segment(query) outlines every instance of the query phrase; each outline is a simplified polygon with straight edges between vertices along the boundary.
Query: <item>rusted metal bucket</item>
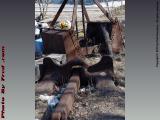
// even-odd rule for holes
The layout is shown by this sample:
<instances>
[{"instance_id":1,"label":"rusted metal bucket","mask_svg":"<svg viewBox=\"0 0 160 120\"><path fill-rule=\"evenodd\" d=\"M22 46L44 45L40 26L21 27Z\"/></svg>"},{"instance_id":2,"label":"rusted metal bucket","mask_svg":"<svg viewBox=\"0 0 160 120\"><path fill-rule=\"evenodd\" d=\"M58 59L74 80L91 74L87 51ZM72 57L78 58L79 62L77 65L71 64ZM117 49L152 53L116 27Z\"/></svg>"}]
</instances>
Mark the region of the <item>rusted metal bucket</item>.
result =
<instances>
[{"instance_id":1,"label":"rusted metal bucket","mask_svg":"<svg viewBox=\"0 0 160 120\"><path fill-rule=\"evenodd\" d=\"M56 53L62 54L66 53L65 49L64 40L70 40L71 38L69 31L65 30L67 31L63 30L48 30L43 32L42 31L42 36L44 43L44 52L45 54Z\"/></svg>"},{"instance_id":2,"label":"rusted metal bucket","mask_svg":"<svg viewBox=\"0 0 160 120\"><path fill-rule=\"evenodd\" d=\"M76 39L75 35L74 37L74 32L71 30L59 30L51 29L53 30L49 30L42 33L42 37L44 42L44 53L47 54L54 53L63 54L67 54L67 60L69 60L76 56L78 56L78 50L80 50L80 47L77 40Z\"/></svg>"}]
</instances>

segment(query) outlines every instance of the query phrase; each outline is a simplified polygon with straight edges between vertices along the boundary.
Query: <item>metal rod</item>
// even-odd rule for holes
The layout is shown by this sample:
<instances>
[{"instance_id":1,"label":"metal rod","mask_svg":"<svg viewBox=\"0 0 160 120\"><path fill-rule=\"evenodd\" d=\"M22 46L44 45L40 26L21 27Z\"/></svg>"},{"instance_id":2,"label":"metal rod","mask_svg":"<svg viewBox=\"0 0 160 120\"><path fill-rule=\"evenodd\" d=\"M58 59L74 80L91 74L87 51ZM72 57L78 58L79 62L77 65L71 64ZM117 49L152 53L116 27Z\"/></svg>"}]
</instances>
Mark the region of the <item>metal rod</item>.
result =
<instances>
[{"instance_id":1,"label":"metal rod","mask_svg":"<svg viewBox=\"0 0 160 120\"><path fill-rule=\"evenodd\" d=\"M110 15L103 7L98 1L99 0L94 0L95 3L99 8L106 16L112 23L114 21L112 17Z\"/></svg>"},{"instance_id":2,"label":"metal rod","mask_svg":"<svg viewBox=\"0 0 160 120\"><path fill-rule=\"evenodd\" d=\"M85 25L84 10L84 0L81 0L81 4L82 12L82 17L83 29L84 36L84 40L88 40L86 38ZM86 50L87 56L88 54L87 41L86 43Z\"/></svg>"},{"instance_id":3,"label":"metal rod","mask_svg":"<svg viewBox=\"0 0 160 120\"><path fill-rule=\"evenodd\" d=\"M77 15L77 10L78 0L74 0L74 6L73 10L72 17L71 29L74 30L74 27L76 23Z\"/></svg>"},{"instance_id":4,"label":"metal rod","mask_svg":"<svg viewBox=\"0 0 160 120\"><path fill-rule=\"evenodd\" d=\"M65 6L68 0L64 0L57 13L50 25L51 26L53 26L56 22L61 13Z\"/></svg>"},{"instance_id":5,"label":"metal rod","mask_svg":"<svg viewBox=\"0 0 160 120\"><path fill-rule=\"evenodd\" d=\"M78 31L78 27L77 16L76 19L76 28L77 40L79 36Z\"/></svg>"}]
</instances>

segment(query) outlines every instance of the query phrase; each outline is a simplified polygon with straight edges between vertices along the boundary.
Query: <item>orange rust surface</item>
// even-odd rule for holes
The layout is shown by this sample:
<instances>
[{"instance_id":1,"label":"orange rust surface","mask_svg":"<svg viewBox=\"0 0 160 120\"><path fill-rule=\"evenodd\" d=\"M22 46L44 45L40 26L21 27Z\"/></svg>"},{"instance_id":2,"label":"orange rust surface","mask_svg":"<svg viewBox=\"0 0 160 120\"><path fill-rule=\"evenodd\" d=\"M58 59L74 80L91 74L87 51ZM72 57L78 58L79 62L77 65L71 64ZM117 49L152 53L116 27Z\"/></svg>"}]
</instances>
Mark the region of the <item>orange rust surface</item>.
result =
<instances>
[{"instance_id":1,"label":"orange rust surface","mask_svg":"<svg viewBox=\"0 0 160 120\"><path fill-rule=\"evenodd\" d=\"M75 97L75 95L78 91L80 84L80 79L78 75L73 75L70 79L70 80L60 100L60 101L57 106L54 113L52 115L52 120L67 120L69 114L72 109Z\"/></svg>"},{"instance_id":2,"label":"orange rust surface","mask_svg":"<svg viewBox=\"0 0 160 120\"><path fill-rule=\"evenodd\" d=\"M112 36L111 34L112 38L112 49L113 53L120 53L121 49L122 51L123 44L122 31L122 27L118 20L115 21L117 22L113 23L112 28Z\"/></svg>"}]
</instances>

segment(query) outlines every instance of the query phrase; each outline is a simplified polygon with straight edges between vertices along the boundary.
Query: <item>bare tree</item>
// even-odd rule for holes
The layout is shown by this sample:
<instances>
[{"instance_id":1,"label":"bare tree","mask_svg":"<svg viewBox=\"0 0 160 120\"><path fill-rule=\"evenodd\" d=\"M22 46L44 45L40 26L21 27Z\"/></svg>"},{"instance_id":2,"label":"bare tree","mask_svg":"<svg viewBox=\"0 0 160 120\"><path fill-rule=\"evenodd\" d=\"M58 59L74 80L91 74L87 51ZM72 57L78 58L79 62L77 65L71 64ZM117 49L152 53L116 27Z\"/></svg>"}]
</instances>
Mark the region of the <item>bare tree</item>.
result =
<instances>
[{"instance_id":1,"label":"bare tree","mask_svg":"<svg viewBox=\"0 0 160 120\"><path fill-rule=\"evenodd\" d=\"M48 5L50 1L51 0L35 0L35 4L36 2L39 6L40 11L40 15L38 16L41 21L42 18L43 20L47 12Z\"/></svg>"}]
</instances>

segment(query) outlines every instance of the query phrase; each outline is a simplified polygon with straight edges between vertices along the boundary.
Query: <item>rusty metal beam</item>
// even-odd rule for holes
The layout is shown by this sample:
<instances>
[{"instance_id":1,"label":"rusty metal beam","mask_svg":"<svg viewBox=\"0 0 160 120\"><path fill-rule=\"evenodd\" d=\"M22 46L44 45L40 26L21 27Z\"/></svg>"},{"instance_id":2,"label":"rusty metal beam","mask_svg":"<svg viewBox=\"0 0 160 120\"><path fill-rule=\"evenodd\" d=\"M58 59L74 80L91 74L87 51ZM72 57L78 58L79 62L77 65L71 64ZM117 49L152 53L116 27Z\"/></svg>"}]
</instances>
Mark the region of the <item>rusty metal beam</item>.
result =
<instances>
[{"instance_id":1,"label":"rusty metal beam","mask_svg":"<svg viewBox=\"0 0 160 120\"><path fill-rule=\"evenodd\" d=\"M61 13L65 6L68 0L64 0L57 13L50 25L52 27L56 22Z\"/></svg>"},{"instance_id":2,"label":"rusty metal beam","mask_svg":"<svg viewBox=\"0 0 160 120\"><path fill-rule=\"evenodd\" d=\"M112 23L114 21L112 17L110 15L103 7L98 1L99 0L94 0L95 3L99 8L106 16Z\"/></svg>"},{"instance_id":3,"label":"rusty metal beam","mask_svg":"<svg viewBox=\"0 0 160 120\"><path fill-rule=\"evenodd\" d=\"M111 35L112 43L112 49L113 53L118 54L122 51L123 47L123 43L122 32L122 26L116 17L114 24L113 22L112 27L112 31Z\"/></svg>"},{"instance_id":4,"label":"rusty metal beam","mask_svg":"<svg viewBox=\"0 0 160 120\"><path fill-rule=\"evenodd\" d=\"M76 23L77 15L77 10L78 0L74 0L74 6L73 10L72 17L71 30L74 30L74 27Z\"/></svg>"},{"instance_id":5,"label":"rusty metal beam","mask_svg":"<svg viewBox=\"0 0 160 120\"><path fill-rule=\"evenodd\" d=\"M83 27L84 39L86 38L85 25L84 12L84 0L81 0L81 4L82 12L82 19Z\"/></svg>"},{"instance_id":6,"label":"rusty metal beam","mask_svg":"<svg viewBox=\"0 0 160 120\"><path fill-rule=\"evenodd\" d=\"M41 81L46 81L45 77L46 78L54 82L57 86L61 86L62 84L67 83L73 81L71 82L76 82L78 86L77 88L79 88L79 86L87 86L89 82L92 78L93 81L93 83L95 86L97 82L97 78L98 79L102 77L106 77L109 76L114 79L111 79L114 81L115 76L114 71L113 64L113 60L110 56L106 56L104 55L99 62L93 65L86 64L83 60L79 58L75 58L69 61L65 64L61 65L56 64L51 58L44 58L43 63L43 72L41 78L42 78ZM80 77L80 83L74 79L72 79L76 77L74 77L69 79L69 76L72 76L75 72L77 76L77 73ZM73 68L75 66L79 68L73 69ZM53 73L54 75L53 77Z\"/></svg>"},{"instance_id":7,"label":"rusty metal beam","mask_svg":"<svg viewBox=\"0 0 160 120\"><path fill-rule=\"evenodd\" d=\"M71 77L69 82L60 100L60 101L57 106L53 114L52 115L52 120L67 120L69 114L72 109L75 98L75 96L77 93L80 87L80 78L78 74L73 73L72 77Z\"/></svg>"}]
</instances>

